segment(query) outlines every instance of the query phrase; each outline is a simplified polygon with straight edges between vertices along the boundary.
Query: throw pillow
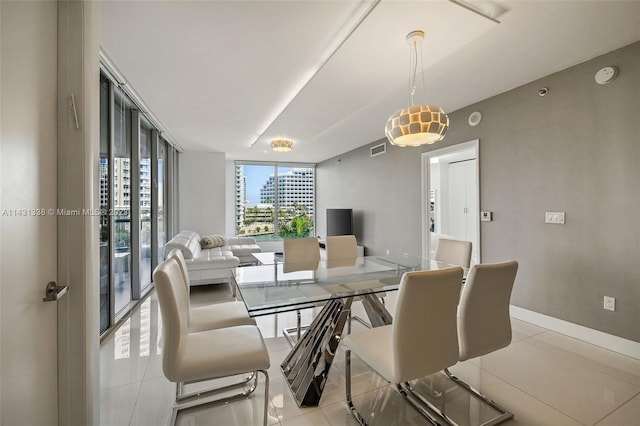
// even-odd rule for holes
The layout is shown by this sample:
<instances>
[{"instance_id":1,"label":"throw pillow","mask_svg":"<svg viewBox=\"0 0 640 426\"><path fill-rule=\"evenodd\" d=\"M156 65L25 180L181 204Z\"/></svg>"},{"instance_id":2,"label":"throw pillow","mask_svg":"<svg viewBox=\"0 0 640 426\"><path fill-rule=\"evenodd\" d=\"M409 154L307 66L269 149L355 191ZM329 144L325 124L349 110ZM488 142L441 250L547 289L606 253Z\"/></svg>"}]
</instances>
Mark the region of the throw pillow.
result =
<instances>
[{"instance_id":1,"label":"throw pillow","mask_svg":"<svg viewBox=\"0 0 640 426\"><path fill-rule=\"evenodd\" d=\"M202 237L200 241L200 245L202 249L207 249L225 246L227 242L225 238L220 235L210 235L208 236Z\"/></svg>"}]
</instances>

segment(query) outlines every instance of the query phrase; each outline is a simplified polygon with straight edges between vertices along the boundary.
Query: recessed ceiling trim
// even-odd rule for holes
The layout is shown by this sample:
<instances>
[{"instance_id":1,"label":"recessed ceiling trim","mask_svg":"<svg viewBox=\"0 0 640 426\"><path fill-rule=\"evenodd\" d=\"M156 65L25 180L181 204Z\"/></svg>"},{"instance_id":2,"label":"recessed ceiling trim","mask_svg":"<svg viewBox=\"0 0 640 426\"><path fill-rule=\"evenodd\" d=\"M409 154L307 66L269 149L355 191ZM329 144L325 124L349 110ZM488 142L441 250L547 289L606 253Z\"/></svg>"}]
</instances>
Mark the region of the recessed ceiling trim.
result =
<instances>
[{"instance_id":1,"label":"recessed ceiling trim","mask_svg":"<svg viewBox=\"0 0 640 426\"><path fill-rule=\"evenodd\" d=\"M174 148L180 152L184 152L184 150L174 137L167 131L165 127L150 110L144 101L132 86L128 82L122 73L110 58L106 52L101 47L99 55L100 69L126 93L136 106L141 113L157 128L161 136L171 144Z\"/></svg>"},{"instance_id":2,"label":"recessed ceiling trim","mask_svg":"<svg viewBox=\"0 0 640 426\"><path fill-rule=\"evenodd\" d=\"M450 2L479 15L483 17L496 23L500 24L500 21L495 18L491 16L490 12L485 11L478 7L477 2L472 4L463 0L449 0Z\"/></svg>"},{"instance_id":3,"label":"recessed ceiling trim","mask_svg":"<svg viewBox=\"0 0 640 426\"><path fill-rule=\"evenodd\" d=\"M284 104L273 117L264 128L250 144L249 149L253 148L254 146L265 134L288 107L322 69L327 63L365 20L381 1L382 0L375 0L370 3L363 13L340 40L330 52L325 59L320 62L316 69L309 73L309 76L303 80L304 82L298 90L294 90L294 94Z\"/></svg>"}]
</instances>

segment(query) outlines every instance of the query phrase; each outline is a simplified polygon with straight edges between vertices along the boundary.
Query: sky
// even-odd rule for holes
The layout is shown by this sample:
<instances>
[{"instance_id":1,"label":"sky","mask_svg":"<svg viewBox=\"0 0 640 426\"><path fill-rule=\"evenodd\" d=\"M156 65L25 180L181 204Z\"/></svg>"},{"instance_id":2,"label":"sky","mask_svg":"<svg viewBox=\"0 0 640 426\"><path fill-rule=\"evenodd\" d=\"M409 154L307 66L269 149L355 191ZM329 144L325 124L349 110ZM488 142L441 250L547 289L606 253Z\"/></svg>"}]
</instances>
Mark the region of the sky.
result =
<instances>
[{"instance_id":1,"label":"sky","mask_svg":"<svg viewBox=\"0 0 640 426\"><path fill-rule=\"evenodd\" d=\"M246 198L250 205L254 206L260 203L260 190L264 184L270 177L274 175L275 169L273 165L243 165L244 174L246 177ZM293 169L290 167L279 167L279 173L281 174Z\"/></svg>"}]
</instances>

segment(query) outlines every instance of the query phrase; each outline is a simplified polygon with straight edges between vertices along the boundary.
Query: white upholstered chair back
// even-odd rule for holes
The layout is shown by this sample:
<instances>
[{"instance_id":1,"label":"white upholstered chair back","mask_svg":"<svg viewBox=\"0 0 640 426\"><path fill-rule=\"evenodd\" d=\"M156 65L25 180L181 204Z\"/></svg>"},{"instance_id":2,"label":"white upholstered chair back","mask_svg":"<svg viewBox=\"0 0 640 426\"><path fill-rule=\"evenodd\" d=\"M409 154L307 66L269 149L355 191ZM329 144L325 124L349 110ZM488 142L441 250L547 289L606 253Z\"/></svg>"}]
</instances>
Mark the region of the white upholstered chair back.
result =
<instances>
[{"instance_id":1,"label":"white upholstered chair back","mask_svg":"<svg viewBox=\"0 0 640 426\"><path fill-rule=\"evenodd\" d=\"M458 329L461 361L486 354L509 345L512 337L509 309L511 294L519 263L512 261L506 262L474 265L468 273L462 292L459 309Z\"/></svg>"},{"instance_id":2,"label":"white upholstered chair back","mask_svg":"<svg viewBox=\"0 0 640 426\"><path fill-rule=\"evenodd\" d=\"M164 374L169 380L177 382L181 380L176 374L176 369L181 356L183 339L185 339L188 332L188 296L183 276L177 261L173 258L168 258L159 265L154 272L154 282L161 312L163 328L163 351L162 362Z\"/></svg>"},{"instance_id":3,"label":"white upholstered chair back","mask_svg":"<svg viewBox=\"0 0 640 426\"><path fill-rule=\"evenodd\" d=\"M187 291L188 293L190 288L189 286L190 280L186 263L183 253L180 249L172 249L167 256L167 258L174 258L178 264L182 273L184 281L187 286Z\"/></svg>"},{"instance_id":4,"label":"white upholstered chair back","mask_svg":"<svg viewBox=\"0 0 640 426\"><path fill-rule=\"evenodd\" d=\"M327 260L342 259L349 259L357 257L357 242L354 235L344 235L340 236L333 236L327 237L325 242L326 246L326 254Z\"/></svg>"},{"instance_id":5,"label":"white upholstered chair back","mask_svg":"<svg viewBox=\"0 0 640 426\"><path fill-rule=\"evenodd\" d=\"M435 253L435 260L452 265L456 265L465 268L469 268L471 259L472 249L472 243L467 241L439 238Z\"/></svg>"},{"instance_id":6,"label":"white upholstered chair back","mask_svg":"<svg viewBox=\"0 0 640 426\"><path fill-rule=\"evenodd\" d=\"M399 289L396 314L393 323L393 374L392 383L401 383L431 374L455 364L459 354L456 322L456 312L464 271L459 267L445 269L404 273Z\"/></svg>"},{"instance_id":7,"label":"white upholstered chair back","mask_svg":"<svg viewBox=\"0 0 640 426\"><path fill-rule=\"evenodd\" d=\"M284 257L284 263L283 268L285 272L290 272L302 270L313 270L317 269L320 259L320 250L318 240L312 237L307 238L292 238L284 240L284 249L283 253Z\"/></svg>"}]
</instances>

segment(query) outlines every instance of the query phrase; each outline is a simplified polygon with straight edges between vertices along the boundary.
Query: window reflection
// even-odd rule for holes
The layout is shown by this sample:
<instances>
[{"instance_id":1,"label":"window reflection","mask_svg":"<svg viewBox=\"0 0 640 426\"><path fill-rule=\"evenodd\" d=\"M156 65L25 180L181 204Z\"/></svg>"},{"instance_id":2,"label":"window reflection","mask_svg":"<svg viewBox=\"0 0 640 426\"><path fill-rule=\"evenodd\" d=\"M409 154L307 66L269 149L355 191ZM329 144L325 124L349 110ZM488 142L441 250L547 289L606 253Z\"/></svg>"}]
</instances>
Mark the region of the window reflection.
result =
<instances>
[{"instance_id":1,"label":"window reflection","mask_svg":"<svg viewBox=\"0 0 640 426\"><path fill-rule=\"evenodd\" d=\"M140 311L140 354L139 352L140 357L150 356L151 327L151 302L149 297L141 304Z\"/></svg>"},{"instance_id":2,"label":"window reflection","mask_svg":"<svg viewBox=\"0 0 640 426\"><path fill-rule=\"evenodd\" d=\"M130 358L131 342L131 318L128 318L118 329L115 333L114 344L114 359L126 359Z\"/></svg>"}]
</instances>

